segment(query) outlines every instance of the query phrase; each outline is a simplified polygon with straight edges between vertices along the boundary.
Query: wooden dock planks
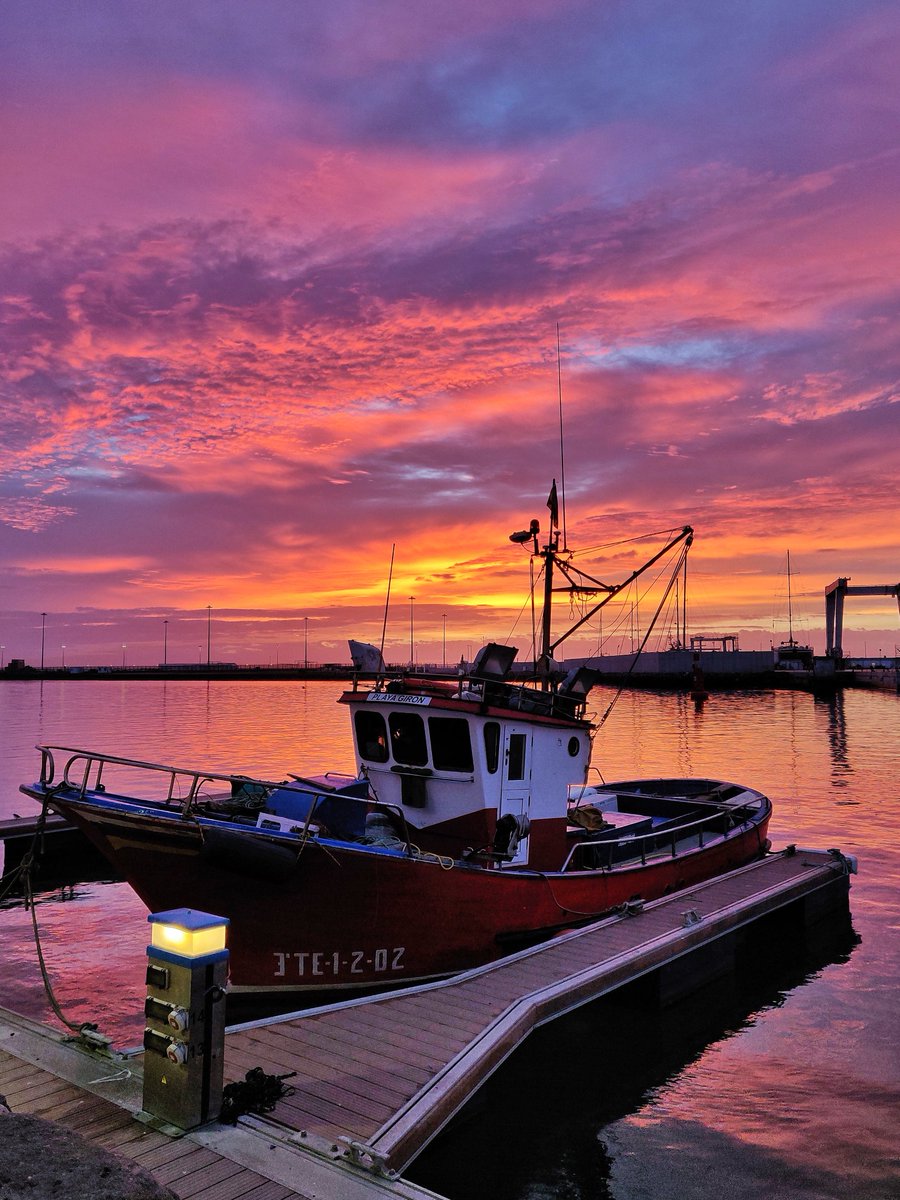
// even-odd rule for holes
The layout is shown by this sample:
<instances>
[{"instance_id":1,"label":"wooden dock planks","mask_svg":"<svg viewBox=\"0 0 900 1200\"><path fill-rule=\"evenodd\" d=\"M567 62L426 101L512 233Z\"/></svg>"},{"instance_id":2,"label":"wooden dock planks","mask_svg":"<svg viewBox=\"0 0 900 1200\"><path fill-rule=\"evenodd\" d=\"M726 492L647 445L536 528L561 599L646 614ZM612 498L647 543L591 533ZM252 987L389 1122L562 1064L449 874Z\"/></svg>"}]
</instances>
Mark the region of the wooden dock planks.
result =
<instances>
[{"instance_id":1,"label":"wooden dock planks","mask_svg":"<svg viewBox=\"0 0 900 1200\"><path fill-rule=\"evenodd\" d=\"M398 1200L434 1200L434 1195L404 1180L376 1180L370 1173L354 1170L343 1160L309 1155L304 1149L272 1134L275 1127L258 1122L234 1128L213 1123L175 1138L135 1118L141 1092L140 1061L89 1054L73 1045L61 1034L0 1008L0 1091L14 1114L31 1114L57 1123L87 1140L140 1164L182 1200L363 1200L391 1196ZM389 1105L372 1109L374 1125L397 1104L395 1095ZM97 1093L96 1088L110 1088L116 1098ZM5 1134L0 1115L0 1139Z\"/></svg>"},{"instance_id":2,"label":"wooden dock planks","mask_svg":"<svg viewBox=\"0 0 900 1200\"><path fill-rule=\"evenodd\" d=\"M183 1200L305 1200L344 1195L338 1184L330 1191L309 1192L272 1180L232 1159L187 1138L173 1139L137 1121L131 1112L70 1082L0 1049L0 1089L13 1113L33 1115L53 1121L104 1147L140 1164Z\"/></svg>"},{"instance_id":3,"label":"wooden dock planks","mask_svg":"<svg viewBox=\"0 0 900 1200\"><path fill-rule=\"evenodd\" d=\"M226 1071L238 1076L251 1065L274 1064L280 1073L295 1071L295 1095L279 1102L270 1119L315 1141L342 1139L346 1154L389 1176L402 1169L518 1044L539 1024L732 933L761 916L832 884L846 873L842 860L825 851L774 854L742 869L645 906L637 915L616 915L558 937L551 942L443 982L280 1019L237 1027L226 1035Z\"/></svg>"},{"instance_id":4,"label":"wooden dock planks","mask_svg":"<svg viewBox=\"0 0 900 1200\"><path fill-rule=\"evenodd\" d=\"M198 1200L284 1200L301 1194L281 1185L274 1186L258 1173L185 1139L174 1140L136 1121L130 1112L110 1101L89 1092L7 1052L0 1048L0 1089L13 1113L33 1115L56 1122L105 1148L138 1162L182 1198L194 1197Z\"/></svg>"}]
</instances>

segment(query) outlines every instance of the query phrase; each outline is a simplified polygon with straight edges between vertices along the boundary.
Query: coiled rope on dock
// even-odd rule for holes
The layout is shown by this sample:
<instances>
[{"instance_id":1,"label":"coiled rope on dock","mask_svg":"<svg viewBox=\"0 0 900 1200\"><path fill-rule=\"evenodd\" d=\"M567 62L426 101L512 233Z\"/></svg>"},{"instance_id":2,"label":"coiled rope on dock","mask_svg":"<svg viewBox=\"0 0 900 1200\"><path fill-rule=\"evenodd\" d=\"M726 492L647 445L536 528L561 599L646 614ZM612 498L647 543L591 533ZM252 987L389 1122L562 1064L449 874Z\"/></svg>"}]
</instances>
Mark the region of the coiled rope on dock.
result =
<instances>
[{"instance_id":1,"label":"coiled rope on dock","mask_svg":"<svg viewBox=\"0 0 900 1200\"><path fill-rule=\"evenodd\" d=\"M247 1072L244 1080L229 1083L224 1089L219 1121L225 1124L236 1124L239 1117L245 1113L266 1114L274 1109L279 1099L293 1094L295 1089L283 1082L287 1079L294 1077L296 1071L280 1075L268 1075L259 1067L255 1067Z\"/></svg>"}]
</instances>

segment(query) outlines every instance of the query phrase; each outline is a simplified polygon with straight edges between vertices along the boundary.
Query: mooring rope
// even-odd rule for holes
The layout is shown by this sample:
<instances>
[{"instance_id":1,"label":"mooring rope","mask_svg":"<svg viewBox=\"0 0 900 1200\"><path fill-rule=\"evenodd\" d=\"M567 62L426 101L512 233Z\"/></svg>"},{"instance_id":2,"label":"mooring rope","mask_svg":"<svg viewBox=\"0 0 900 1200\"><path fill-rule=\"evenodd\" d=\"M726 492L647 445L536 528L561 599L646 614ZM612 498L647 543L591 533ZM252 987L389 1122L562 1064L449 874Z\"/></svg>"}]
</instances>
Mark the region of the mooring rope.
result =
<instances>
[{"instance_id":1,"label":"mooring rope","mask_svg":"<svg viewBox=\"0 0 900 1200\"><path fill-rule=\"evenodd\" d=\"M68 1028L74 1032L80 1033L84 1027L97 1028L92 1023L75 1023L65 1016L56 998L45 962L40 937L36 914L36 904L30 878L30 870L26 870L23 875L26 908L30 909L38 961L46 994L53 1010L58 1019Z\"/></svg>"},{"instance_id":2,"label":"mooring rope","mask_svg":"<svg viewBox=\"0 0 900 1200\"><path fill-rule=\"evenodd\" d=\"M25 878L37 856L38 843L44 832L46 820L47 802L45 801L36 823L30 847L23 855L18 865L12 870L0 877L0 900L4 899L20 881Z\"/></svg>"},{"instance_id":3,"label":"mooring rope","mask_svg":"<svg viewBox=\"0 0 900 1200\"><path fill-rule=\"evenodd\" d=\"M31 846L26 852L17 868L9 874L10 883L7 892L15 881L21 881L26 909L30 909L32 926L39 966L46 994L53 1010L59 1021L76 1034L81 1034L86 1030L97 1030L96 1022L74 1022L65 1016L55 995L44 958L37 918L37 907L32 880L32 871L39 859L38 846L44 833L48 805L45 799L40 815L37 820Z\"/></svg>"}]
</instances>

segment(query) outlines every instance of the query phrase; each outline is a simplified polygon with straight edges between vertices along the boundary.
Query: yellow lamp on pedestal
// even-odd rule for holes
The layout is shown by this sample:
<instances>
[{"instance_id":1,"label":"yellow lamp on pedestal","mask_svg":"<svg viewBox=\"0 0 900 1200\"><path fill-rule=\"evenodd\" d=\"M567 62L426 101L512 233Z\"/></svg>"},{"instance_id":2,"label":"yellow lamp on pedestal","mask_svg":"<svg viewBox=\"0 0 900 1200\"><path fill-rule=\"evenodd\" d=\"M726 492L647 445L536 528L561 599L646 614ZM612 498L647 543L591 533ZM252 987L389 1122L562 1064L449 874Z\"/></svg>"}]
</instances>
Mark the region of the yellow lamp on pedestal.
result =
<instances>
[{"instance_id":1,"label":"yellow lamp on pedestal","mask_svg":"<svg viewBox=\"0 0 900 1200\"><path fill-rule=\"evenodd\" d=\"M151 928L151 945L147 950L163 957L171 956L182 960L214 959L227 955L226 944L226 935L229 922L227 918L191 909L182 908L148 915Z\"/></svg>"}]
</instances>

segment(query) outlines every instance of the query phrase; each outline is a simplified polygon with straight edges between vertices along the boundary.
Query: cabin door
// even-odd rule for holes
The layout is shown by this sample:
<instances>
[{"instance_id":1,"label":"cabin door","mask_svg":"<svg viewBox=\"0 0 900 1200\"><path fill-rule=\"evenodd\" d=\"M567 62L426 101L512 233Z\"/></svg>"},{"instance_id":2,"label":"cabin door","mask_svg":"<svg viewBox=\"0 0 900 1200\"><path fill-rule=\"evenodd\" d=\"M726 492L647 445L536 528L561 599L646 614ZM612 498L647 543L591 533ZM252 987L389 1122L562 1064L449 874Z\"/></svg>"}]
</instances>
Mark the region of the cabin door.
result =
<instances>
[{"instance_id":1,"label":"cabin door","mask_svg":"<svg viewBox=\"0 0 900 1200\"><path fill-rule=\"evenodd\" d=\"M505 733L501 798L498 818L507 814L531 816L531 777L532 733L527 727L507 726ZM529 839L525 837L519 843L517 851L511 861L515 864L527 864Z\"/></svg>"}]
</instances>

